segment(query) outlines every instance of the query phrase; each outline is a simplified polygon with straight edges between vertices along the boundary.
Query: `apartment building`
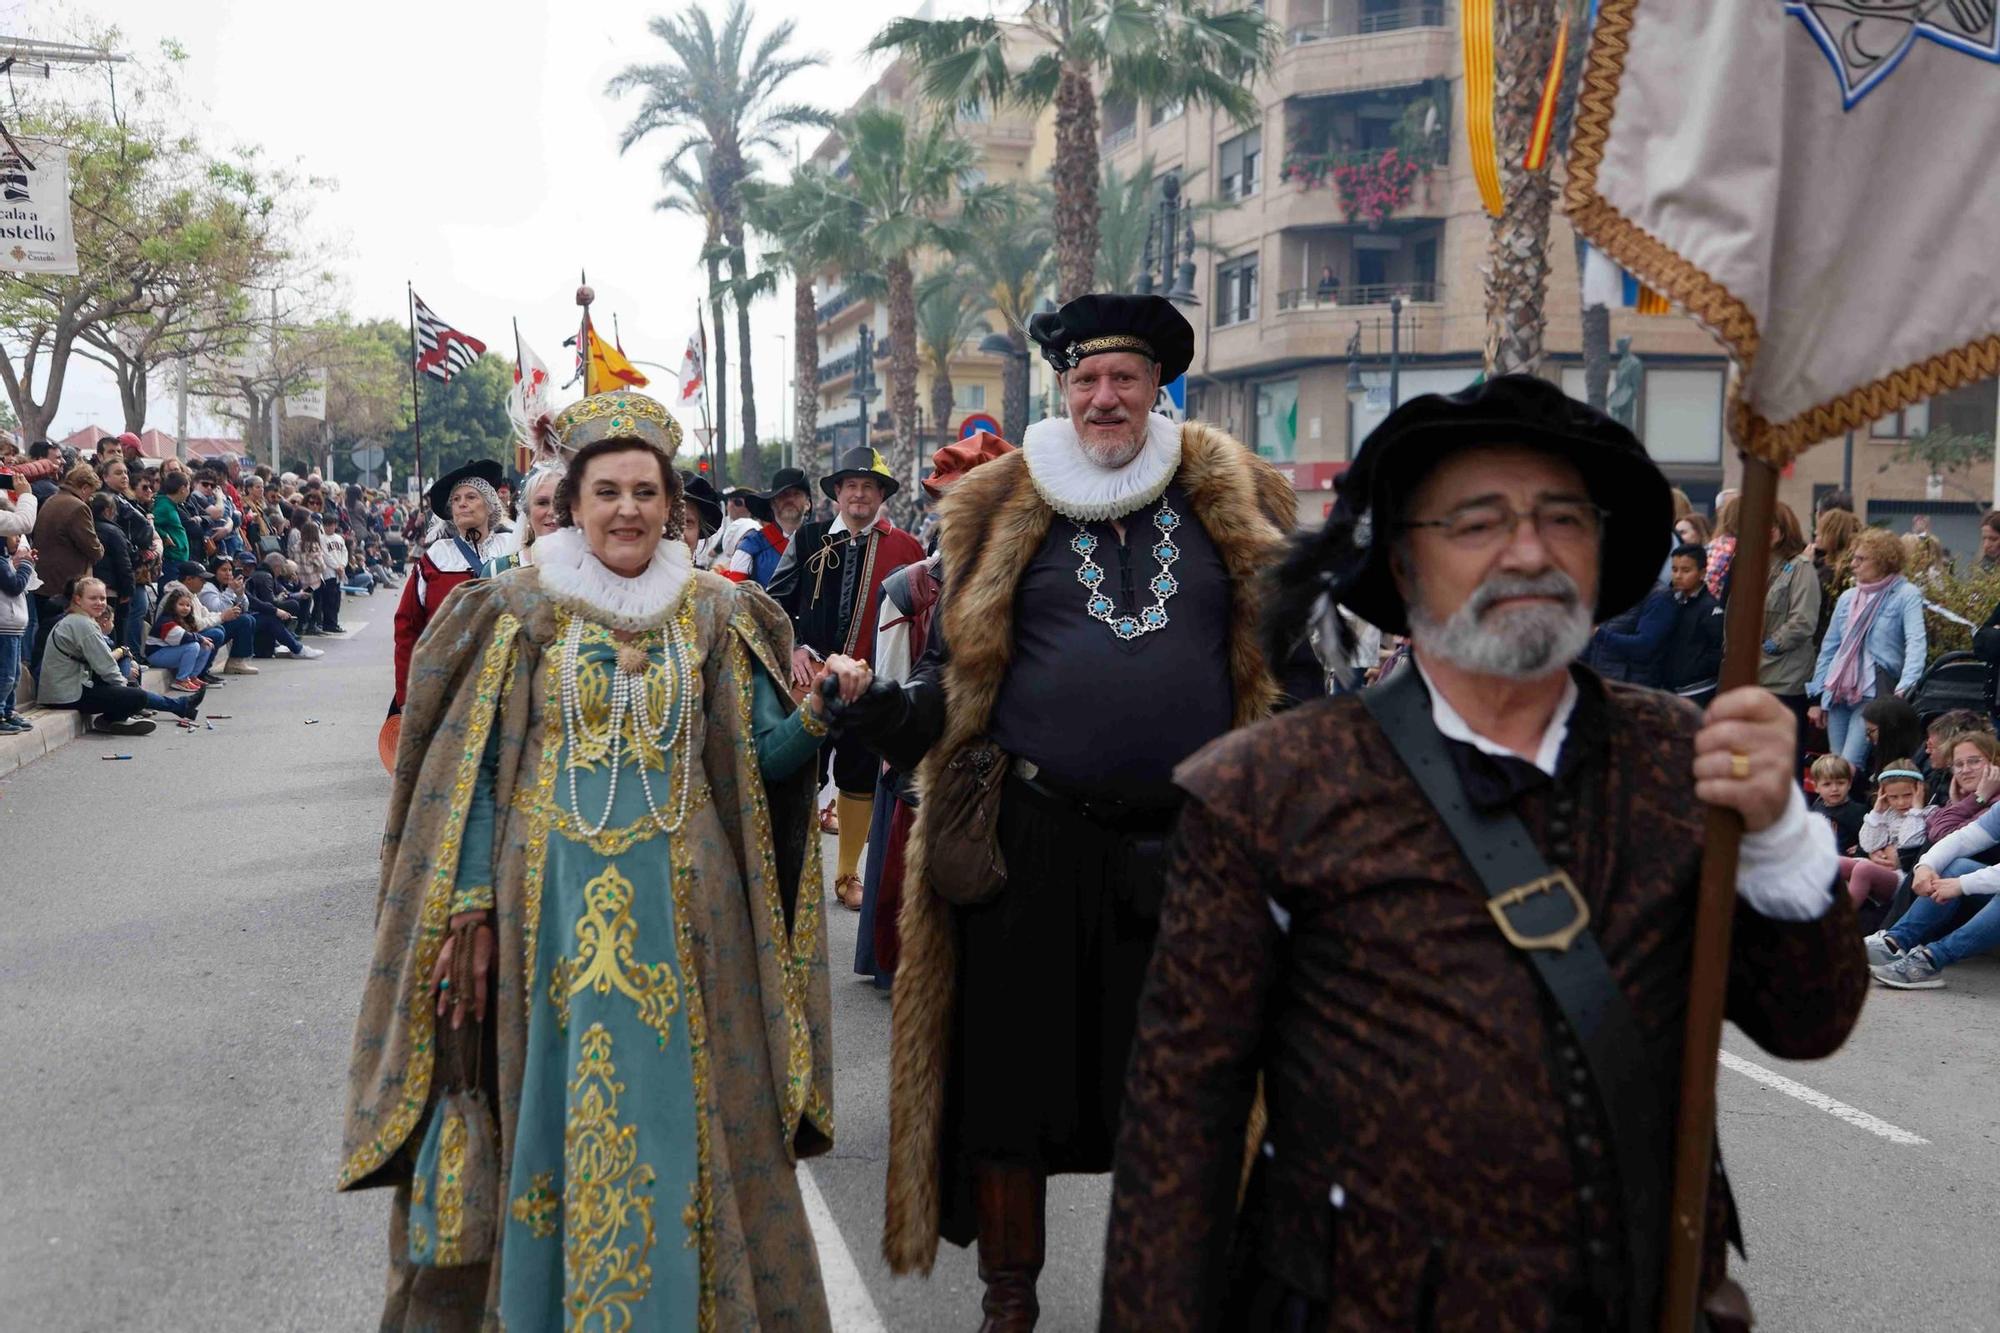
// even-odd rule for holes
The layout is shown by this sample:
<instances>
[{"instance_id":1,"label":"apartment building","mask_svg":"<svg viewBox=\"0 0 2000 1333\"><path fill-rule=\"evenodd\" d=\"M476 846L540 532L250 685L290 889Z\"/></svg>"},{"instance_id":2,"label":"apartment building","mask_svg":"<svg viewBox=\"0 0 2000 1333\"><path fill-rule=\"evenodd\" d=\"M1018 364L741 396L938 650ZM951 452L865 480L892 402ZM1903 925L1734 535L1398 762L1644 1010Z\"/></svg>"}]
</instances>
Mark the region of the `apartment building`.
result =
<instances>
[{"instance_id":1,"label":"apartment building","mask_svg":"<svg viewBox=\"0 0 2000 1333\"><path fill-rule=\"evenodd\" d=\"M819 328L819 443L842 451L860 441L863 406L855 391L863 325L873 334L876 396L866 404L869 441L878 442L891 432L887 384L890 344L887 306L848 288L845 274L829 269L814 282ZM959 131L979 149L979 178L999 182L1034 179L1046 174L1049 135L1036 116L1011 107L958 115ZM949 421L930 421L932 374L920 368L917 389L923 457L940 444L958 437L967 420L981 416L1000 419L1003 358L977 351L977 334L947 360L955 402ZM927 115L946 114L921 101L909 65L898 60L849 109L878 105ZM812 156L840 175L846 171L846 147L836 131L824 139ZM915 266L920 280L930 269L922 259Z\"/></svg>"},{"instance_id":2,"label":"apartment building","mask_svg":"<svg viewBox=\"0 0 2000 1333\"><path fill-rule=\"evenodd\" d=\"M1490 229L1467 159L1462 111L1463 71L1457 0L1263 0L1284 41L1274 69L1258 86L1262 121L1245 127L1205 110L1105 102L1100 113L1105 159L1128 174L1150 158L1156 178L1178 174L1188 198L1206 206L1197 223L1197 356L1189 377L1189 411L1230 431L1293 474L1307 522L1331 507L1333 481L1358 442L1389 411L1391 349L1395 344L1399 397L1462 388L1481 372L1485 324L1482 277ZM1698 498L1724 483L1724 359L1692 320L1619 311L1613 314L1613 338L1631 337L1645 368L1639 403L1641 433L1667 472ZM1572 234L1559 218L1553 229L1548 330L1551 370L1578 397L1583 395L1577 272Z\"/></svg>"}]
</instances>

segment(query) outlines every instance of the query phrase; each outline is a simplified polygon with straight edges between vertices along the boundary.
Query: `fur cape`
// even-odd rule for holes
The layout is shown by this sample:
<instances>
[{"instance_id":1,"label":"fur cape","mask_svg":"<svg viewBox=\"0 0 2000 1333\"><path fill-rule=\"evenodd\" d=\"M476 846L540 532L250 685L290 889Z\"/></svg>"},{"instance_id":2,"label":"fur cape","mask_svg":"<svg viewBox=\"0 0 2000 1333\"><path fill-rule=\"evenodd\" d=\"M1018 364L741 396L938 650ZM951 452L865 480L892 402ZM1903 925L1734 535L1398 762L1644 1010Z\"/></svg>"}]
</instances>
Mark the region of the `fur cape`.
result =
<instances>
[{"instance_id":1,"label":"fur cape","mask_svg":"<svg viewBox=\"0 0 2000 1333\"><path fill-rule=\"evenodd\" d=\"M908 845L899 927L903 949L892 994L890 1140L883 1253L893 1272L930 1272L937 1250L942 1191L940 1151L957 963L950 905L931 891L925 872L926 820L921 806ZM1013 652L1016 593L1020 578L1044 540L1055 515L1030 482L1023 454L1013 453L983 464L953 485L941 506L940 552L948 583L939 615L950 653L943 675L947 704L945 730L918 770L919 791L933 781L956 752L985 734ZM1296 496L1287 478L1226 434L1192 422L1182 427L1182 462L1175 477L1220 555L1234 585L1229 636L1236 727L1269 716L1280 694L1259 639L1266 572L1275 564L1296 521Z\"/></svg>"}]
</instances>

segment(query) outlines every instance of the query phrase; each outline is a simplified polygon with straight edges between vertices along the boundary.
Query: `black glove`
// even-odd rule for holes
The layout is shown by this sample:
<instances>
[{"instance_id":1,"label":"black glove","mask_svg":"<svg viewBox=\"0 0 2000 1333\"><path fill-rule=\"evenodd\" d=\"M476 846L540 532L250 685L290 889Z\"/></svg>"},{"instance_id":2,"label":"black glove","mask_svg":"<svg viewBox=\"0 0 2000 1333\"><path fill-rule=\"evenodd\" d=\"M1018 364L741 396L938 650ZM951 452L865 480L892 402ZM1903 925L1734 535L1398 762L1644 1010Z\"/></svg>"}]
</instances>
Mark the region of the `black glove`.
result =
<instances>
[{"instance_id":1,"label":"black glove","mask_svg":"<svg viewBox=\"0 0 2000 1333\"><path fill-rule=\"evenodd\" d=\"M834 696L828 698L831 728L842 734L854 734L866 740L892 734L907 721L909 702L901 685L876 678L857 699L850 703L840 704Z\"/></svg>"}]
</instances>

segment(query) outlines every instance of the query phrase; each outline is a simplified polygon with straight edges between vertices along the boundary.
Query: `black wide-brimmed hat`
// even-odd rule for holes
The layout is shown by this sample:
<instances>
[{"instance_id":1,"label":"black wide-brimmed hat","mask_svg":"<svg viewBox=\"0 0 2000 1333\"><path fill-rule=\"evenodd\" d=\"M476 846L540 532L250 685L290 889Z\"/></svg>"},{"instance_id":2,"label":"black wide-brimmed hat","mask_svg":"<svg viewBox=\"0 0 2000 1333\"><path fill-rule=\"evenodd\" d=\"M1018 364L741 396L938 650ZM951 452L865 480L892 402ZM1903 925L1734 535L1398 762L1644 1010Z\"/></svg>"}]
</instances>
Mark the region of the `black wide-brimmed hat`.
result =
<instances>
[{"instance_id":1,"label":"black wide-brimmed hat","mask_svg":"<svg viewBox=\"0 0 2000 1333\"><path fill-rule=\"evenodd\" d=\"M504 474L501 464L492 460L482 459L469 461L438 478L428 492L429 507L437 517L447 522L451 521L450 498L453 491L459 485L472 480L483 481L496 492L503 482Z\"/></svg>"},{"instance_id":2,"label":"black wide-brimmed hat","mask_svg":"<svg viewBox=\"0 0 2000 1333\"><path fill-rule=\"evenodd\" d=\"M737 500L742 501L753 517L762 522L769 521L772 517L772 511L764 495L753 488L741 485L734 485L721 492L721 499L725 502Z\"/></svg>"},{"instance_id":3,"label":"black wide-brimmed hat","mask_svg":"<svg viewBox=\"0 0 2000 1333\"><path fill-rule=\"evenodd\" d=\"M770 489L762 493L761 498L768 503L773 501L786 490L797 489L806 493L809 500L811 485L806 473L801 469L794 467L779 468L773 475Z\"/></svg>"},{"instance_id":4,"label":"black wide-brimmed hat","mask_svg":"<svg viewBox=\"0 0 2000 1333\"><path fill-rule=\"evenodd\" d=\"M712 484L706 477L682 469L680 474L687 503L695 507L702 517L702 530L705 536L721 527L723 516L723 509Z\"/></svg>"},{"instance_id":5,"label":"black wide-brimmed hat","mask_svg":"<svg viewBox=\"0 0 2000 1333\"><path fill-rule=\"evenodd\" d=\"M1605 510L1596 619L1601 622L1632 607L1655 586L1672 533L1671 486L1631 431L1611 417L1569 397L1550 382L1527 374L1494 377L1452 395L1423 395L1401 405L1370 433L1341 479L1326 538L1335 549L1328 564L1329 588L1336 601L1388 633L1408 633L1406 608L1391 571L1390 554L1404 505L1425 476L1449 455L1474 447L1527 447L1560 456L1578 469L1594 502Z\"/></svg>"},{"instance_id":6,"label":"black wide-brimmed hat","mask_svg":"<svg viewBox=\"0 0 2000 1333\"><path fill-rule=\"evenodd\" d=\"M841 457L839 468L821 479L819 485L828 498L837 500L840 481L851 476L869 477L881 484L885 499L898 491L900 485L878 451L868 446L856 446Z\"/></svg>"},{"instance_id":7,"label":"black wide-brimmed hat","mask_svg":"<svg viewBox=\"0 0 2000 1333\"><path fill-rule=\"evenodd\" d=\"M1194 330L1178 309L1164 297L1115 294L1089 294L1073 299L1055 312L1037 313L1028 319L1027 335L1037 343L1045 359L1059 372L1068 372L1089 356L1113 352L1138 352L1159 364L1161 384L1171 383L1184 373L1194 357Z\"/></svg>"}]
</instances>

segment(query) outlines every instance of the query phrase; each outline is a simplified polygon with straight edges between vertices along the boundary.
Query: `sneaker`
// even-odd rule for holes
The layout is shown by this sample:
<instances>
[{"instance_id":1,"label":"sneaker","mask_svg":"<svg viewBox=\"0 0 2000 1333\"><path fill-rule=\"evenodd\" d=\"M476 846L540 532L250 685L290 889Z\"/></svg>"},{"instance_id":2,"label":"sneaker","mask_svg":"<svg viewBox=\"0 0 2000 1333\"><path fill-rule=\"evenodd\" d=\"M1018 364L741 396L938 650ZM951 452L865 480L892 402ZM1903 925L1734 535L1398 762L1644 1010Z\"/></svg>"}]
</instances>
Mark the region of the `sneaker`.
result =
<instances>
[{"instance_id":1,"label":"sneaker","mask_svg":"<svg viewBox=\"0 0 2000 1333\"><path fill-rule=\"evenodd\" d=\"M98 733L123 736L134 736L151 734L156 728L156 723L150 720L136 718L119 721L108 720L100 716L93 721L91 730Z\"/></svg>"},{"instance_id":2,"label":"sneaker","mask_svg":"<svg viewBox=\"0 0 2000 1333\"><path fill-rule=\"evenodd\" d=\"M1891 987L1901 989L1932 989L1944 987L1946 983L1927 946L1918 946L1899 955L1893 962L1870 969L1875 979Z\"/></svg>"},{"instance_id":3,"label":"sneaker","mask_svg":"<svg viewBox=\"0 0 2000 1333\"><path fill-rule=\"evenodd\" d=\"M29 729L11 717L0 718L0 734L21 734Z\"/></svg>"},{"instance_id":4,"label":"sneaker","mask_svg":"<svg viewBox=\"0 0 2000 1333\"><path fill-rule=\"evenodd\" d=\"M170 682L169 691L189 694L193 694L206 688L200 680L193 678L182 678Z\"/></svg>"},{"instance_id":5,"label":"sneaker","mask_svg":"<svg viewBox=\"0 0 2000 1333\"><path fill-rule=\"evenodd\" d=\"M1903 954L1903 950L1894 938L1884 931L1879 931L1864 938L1863 942L1866 953L1866 959L1869 967L1885 966L1892 963Z\"/></svg>"},{"instance_id":6,"label":"sneaker","mask_svg":"<svg viewBox=\"0 0 2000 1333\"><path fill-rule=\"evenodd\" d=\"M25 715L15 712L7 715L7 720L15 725L19 731L34 731L34 724Z\"/></svg>"},{"instance_id":7,"label":"sneaker","mask_svg":"<svg viewBox=\"0 0 2000 1333\"><path fill-rule=\"evenodd\" d=\"M319 658L325 655L323 650L314 647L302 645L300 650L292 656L301 660L310 660Z\"/></svg>"},{"instance_id":8,"label":"sneaker","mask_svg":"<svg viewBox=\"0 0 2000 1333\"><path fill-rule=\"evenodd\" d=\"M232 658L223 668L223 675L255 675L260 674L259 668L254 667L247 662Z\"/></svg>"},{"instance_id":9,"label":"sneaker","mask_svg":"<svg viewBox=\"0 0 2000 1333\"><path fill-rule=\"evenodd\" d=\"M204 670L197 679L206 684L215 685L223 683L220 677L214 671Z\"/></svg>"}]
</instances>

